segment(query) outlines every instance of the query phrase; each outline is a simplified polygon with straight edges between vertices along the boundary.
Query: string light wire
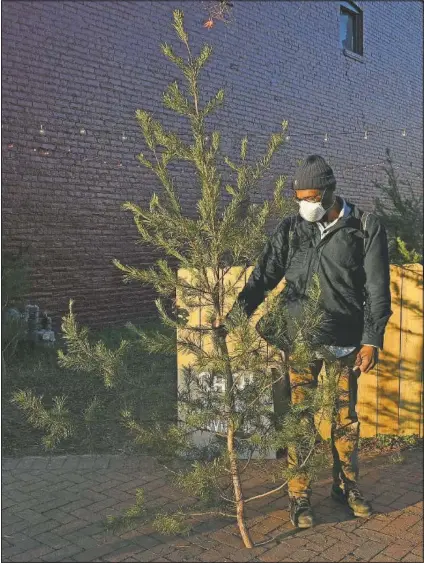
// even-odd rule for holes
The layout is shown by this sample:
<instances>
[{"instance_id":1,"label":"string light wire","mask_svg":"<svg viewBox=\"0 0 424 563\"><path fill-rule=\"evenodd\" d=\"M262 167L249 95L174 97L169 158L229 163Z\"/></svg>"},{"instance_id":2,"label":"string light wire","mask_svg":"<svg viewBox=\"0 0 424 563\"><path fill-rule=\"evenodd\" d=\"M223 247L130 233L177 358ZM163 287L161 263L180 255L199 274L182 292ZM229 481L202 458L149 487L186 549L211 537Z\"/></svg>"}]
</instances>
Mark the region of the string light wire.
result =
<instances>
[{"instance_id":1,"label":"string light wire","mask_svg":"<svg viewBox=\"0 0 424 563\"><path fill-rule=\"evenodd\" d=\"M401 137L406 137L408 131L423 130L423 125L413 125L408 127L402 126L387 128L375 128L365 125L359 128L355 127L347 129L325 129L321 131L305 132L301 132L297 133L292 131L292 126L289 121L289 127L287 131L290 129L289 137L324 137L326 134L331 137L354 136L361 133L362 137L366 131L367 134L394 133L398 133ZM124 131L120 136L117 132L116 128L112 129L102 129L96 129L96 134L107 135L114 139L128 140L128 137ZM72 135L78 132L80 136L88 136L87 129L83 126L68 129L64 132ZM39 134L43 136L50 136L54 135L53 130L48 129L49 133L44 129L44 125L39 126ZM255 132L247 133L248 136L263 137L269 137L269 133ZM51 121L56 119L62 121L63 117L56 117L54 116L49 119ZM2 128L4 131L6 125L3 121Z\"/></svg>"},{"instance_id":2,"label":"string light wire","mask_svg":"<svg viewBox=\"0 0 424 563\"><path fill-rule=\"evenodd\" d=\"M327 131L323 134L318 132L304 133L293 133L292 127L287 129L285 137L285 141L289 144L293 137L314 137L321 136L325 143L331 144L331 139L349 135L360 132L366 141L369 137L369 133L390 133L397 132L404 139L407 135L407 131L413 131L423 128L420 126L411 126L413 127L403 128L370 129L369 127L358 129L353 128L348 131L332 131L331 134ZM28 149L28 144L22 144L14 142L8 142L7 147L8 151L23 153L27 152L45 157L57 153L63 152L69 157L73 157L72 150L68 145L67 148L56 147L52 148L47 142L45 147L41 147ZM98 156L94 157L84 157L80 159L81 163L101 161L105 164L113 162L115 167L121 168L125 167L121 160L109 159L105 160L105 156ZM343 168L343 171L348 171L371 168L384 165L386 161L380 161L375 163L355 164L354 166ZM81 126L78 128L65 131L69 134L75 133L76 138L82 136L87 137L87 131L85 127ZM99 131L100 135L113 133L116 140L120 139L123 142L128 140L128 136L123 131L119 139L115 130L103 130ZM247 138L265 138L269 139L271 133L260 133L252 132L247 134ZM45 142L46 131L44 125L40 125L39 134L43 137ZM49 129L49 133L48 138L54 136L54 131ZM415 174L408 169L409 176ZM417 176L421 177L420 173L415 175ZM334 156L329 158L338 159ZM400 169L399 165L394 167ZM4 123L1 128L4 130Z\"/></svg>"},{"instance_id":3,"label":"string light wire","mask_svg":"<svg viewBox=\"0 0 424 563\"><path fill-rule=\"evenodd\" d=\"M22 154L27 154L31 155L35 152L40 156L49 156L60 152L65 153L68 158L75 158L75 154L70 154L69 149L57 147L53 150L45 149L41 147L29 149L27 145L21 145L14 143L10 143L8 146L9 151ZM354 164L351 166L343 167L342 169L336 168L338 177L343 178L342 173L345 172L350 172L361 169L365 170L371 168L382 167L388 164L385 159L375 162L368 162L359 164L347 163L348 164ZM104 156L97 156L95 157L84 157L79 159L79 163L86 163L101 162L104 164L112 164L114 168L118 168L133 167L134 165L143 166L139 163L135 162L130 165L124 165L120 159L107 159L106 161ZM393 165L393 169L402 170L406 173L404 174L411 176L422 177L422 174L417 173L399 165ZM326 158L332 162L338 158L338 156L331 155ZM15 150L22 146L25 150Z\"/></svg>"}]
</instances>

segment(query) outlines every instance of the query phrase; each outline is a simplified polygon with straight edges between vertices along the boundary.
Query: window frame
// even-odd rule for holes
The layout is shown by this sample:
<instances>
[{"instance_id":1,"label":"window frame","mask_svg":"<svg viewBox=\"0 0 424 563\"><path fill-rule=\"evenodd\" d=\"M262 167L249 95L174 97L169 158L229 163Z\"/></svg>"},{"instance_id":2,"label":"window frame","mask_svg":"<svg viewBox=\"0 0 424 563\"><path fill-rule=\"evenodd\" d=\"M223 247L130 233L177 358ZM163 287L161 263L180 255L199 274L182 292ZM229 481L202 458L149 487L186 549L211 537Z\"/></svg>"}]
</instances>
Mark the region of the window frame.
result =
<instances>
[{"instance_id":1,"label":"window frame","mask_svg":"<svg viewBox=\"0 0 424 563\"><path fill-rule=\"evenodd\" d=\"M363 10L356 4L348 0L339 0L339 19L341 15L346 15L353 19L353 50L343 46L340 31L340 19L339 22L339 39L340 47L349 54L352 54L356 56L363 57Z\"/></svg>"}]
</instances>

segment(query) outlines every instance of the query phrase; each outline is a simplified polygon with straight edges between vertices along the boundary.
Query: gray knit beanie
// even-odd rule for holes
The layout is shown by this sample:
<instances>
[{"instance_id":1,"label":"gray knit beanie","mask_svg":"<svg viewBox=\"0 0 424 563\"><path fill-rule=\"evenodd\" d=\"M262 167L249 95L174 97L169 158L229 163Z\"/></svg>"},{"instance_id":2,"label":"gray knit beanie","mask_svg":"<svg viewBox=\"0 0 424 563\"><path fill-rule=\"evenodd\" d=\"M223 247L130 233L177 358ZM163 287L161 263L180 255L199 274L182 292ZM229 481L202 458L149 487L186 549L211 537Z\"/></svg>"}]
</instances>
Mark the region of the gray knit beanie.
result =
<instances>
[{"instance_id":1,"label":"gray knit beanie","mask_svg":"<svg viewBox=\"0 0 424 563\"><path fill-rule=\"evenodd\" d=\"M306 158L296 171L294 176L293 187L294 190L298 190L315 189L319 190L332 189L334 190L336 186L336 181L332 169L320 155L311 155Z\"/></svg>"}]
</instances>

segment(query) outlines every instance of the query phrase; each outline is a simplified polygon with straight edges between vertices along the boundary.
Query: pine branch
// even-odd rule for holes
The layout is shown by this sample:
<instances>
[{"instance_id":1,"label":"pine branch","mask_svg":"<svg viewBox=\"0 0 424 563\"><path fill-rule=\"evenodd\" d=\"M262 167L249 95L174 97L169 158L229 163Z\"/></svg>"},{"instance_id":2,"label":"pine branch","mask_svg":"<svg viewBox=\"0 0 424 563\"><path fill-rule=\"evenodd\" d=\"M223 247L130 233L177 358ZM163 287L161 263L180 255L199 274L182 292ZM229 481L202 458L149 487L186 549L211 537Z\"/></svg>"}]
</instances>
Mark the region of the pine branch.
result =
<instances>
[{"instance_id":1,"label":"pine branch","mask_svg":"<svg viewBox=\"0 0 424 563\"><path fill-rule=\"evenodd\" d=\"M374 185L384 198L376 197L374 201L375 207L375 212L387 229L390 259L394 263L404 264L410 262L422 262L422 256L420 252L423 242L422 196L419 190L414 191L410 182L402 181L394 169L393 160L388 149L386 149L386 165L383 169L387 175L386 184L374 181ZM400 187L408 187L409 195L406 195L406 190ZM398 242L398 238L402 241L404 246Z\"/></svg>"},{"instance_id":2,"label":"pine branch","mask_svg":"<svg viewBox=\"0 0 424 563\"><path fill-rule=\"evenodd\" d=\"M70 413L65 405L66 397L53 397L53 407L47 410L42 403L42 397L37 397L29 390L21 390L13 394L12 403L16 404L25 414L29 423L36 428L45 431L42 441L46 450L52 450L61 440L66 439L71 436L74 430L74 426L70 418Z\"/></svg>"},{"instance_id":3,"label":"pine branch","mask_svg":"<svg viewBox=\"0 0 424 563\"><path fill-rule=\"evenodd\" d=\"M111 387L115 385L116 381L124 371L124 357L128 349L129 343L122 339L118 349L114 351L108 349L102 341L100 341L93 345L88 341L88 331L85 327L79 330L75 318L73 311L73 301L70 299L69 308L69 314L62 319L62 327L63 337L66 342L67 348L66 354L61 350L58 351L59 366L77 371L96 374L102 377L106 387Z\"/></svg>"}]
</instances>

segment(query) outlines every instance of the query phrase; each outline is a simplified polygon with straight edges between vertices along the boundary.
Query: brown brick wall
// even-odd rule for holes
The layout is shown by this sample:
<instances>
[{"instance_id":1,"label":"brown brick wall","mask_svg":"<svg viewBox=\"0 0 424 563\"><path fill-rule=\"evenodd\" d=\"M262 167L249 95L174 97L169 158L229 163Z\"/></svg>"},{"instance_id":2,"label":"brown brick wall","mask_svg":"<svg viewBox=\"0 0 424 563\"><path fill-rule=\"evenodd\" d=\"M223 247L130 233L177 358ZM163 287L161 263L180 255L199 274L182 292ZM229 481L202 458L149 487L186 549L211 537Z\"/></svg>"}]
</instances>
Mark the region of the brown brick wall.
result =
<instances>
[{"instance_id":1,"label":"brown brick wall","mask_svg":"<svg viewBox=\"0 0 424 563\"><path fill-rule=\"evenodd\" d=\"M57 321L66 311L69 298L75 298L75 309L81 321L96 327L138 319L153 312L152 291L133 285L123 285L118 271L111 264L112 257L137 266L152 264L152 251L136 244L137 234L130 217L119 208L127 200L145 204L158 184L134 157L145 148L134 116L136 108L145 108L180 129L184 126L159 105L165 86L180 74L159 53L160 42L176 43L171 25L173 8L183 8L193 46L208 40L214 47L214 59L202 77L205 95L224 86L227 101L215 120L223 134L223 149L232 156L242 136L247 132L256 155L265 147L267 133L277 129L283 119L289 120L291 139L276 160L271 173L292 173L296 160L316 151L329 159L335 171L341 193L370 210L374 196L371 180L383 177L380 166L364 168L364 164L382 161L385 148L390 147L403 176L410 176L416 190L422 189L422 2L358 2L364 9L364 63L345 57L339 46L338 2L234 1L233 20L229 26L219 22L210 31L202 27L206 15L201 2L11 1L2 2L3 108L2 120L3 250L14 250L29 243L33 285L28 300L47 309ZM189 170L181 169L179 175L185 209L192 212L197 195L195 181ZM268 177L255 197L260 200L269 195L273 184ZM364 125L373 131L366 142L362 137ZM40 123L45 127L45 137L39 134ZM80 127L86 128L86 136L79 135ZM405 126L407 138L399 134ZM322 140L328 130L328 144Z\"/></svg>"}]
</instances>

